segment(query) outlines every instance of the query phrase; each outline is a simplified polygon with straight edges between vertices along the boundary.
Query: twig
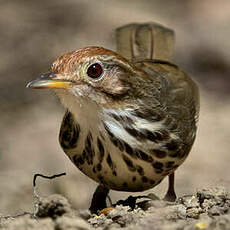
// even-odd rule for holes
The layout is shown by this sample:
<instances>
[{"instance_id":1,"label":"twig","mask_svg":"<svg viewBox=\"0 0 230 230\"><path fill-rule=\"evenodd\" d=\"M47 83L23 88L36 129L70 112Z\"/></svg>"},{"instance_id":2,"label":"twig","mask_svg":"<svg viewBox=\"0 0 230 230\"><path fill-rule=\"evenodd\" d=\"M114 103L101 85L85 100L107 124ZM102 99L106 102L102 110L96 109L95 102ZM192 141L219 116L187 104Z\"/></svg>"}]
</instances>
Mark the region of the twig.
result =
<instances>
[{"instance_id":1,"label":"twig","mask_svg":"<svg viewBox=\"0 0 230 230\"><path fill-rule=\"evenodd\" d=\"M36 217L37 213L39 210L39 204L40 198L36 191L36 180L39 176L46 179L54 179L54 178L66 175L66 173L59 173L61 174L56 174L51 176L47 176L42 174L35 174L33 178L33 188L34 204L34 213L29 212L25 211L25 212L13 215L0 216L0 219L7 219L20 217L25 215L29 215L35 217Z\"/></svg>"},{"instance_id":2,"label":"twig","mask_svg":"<svg viewBox=\"0 0 230 230\"><path fill-rule=\"evenodd\" d=\"M42 174L35 174L33 178L33 191L34 207L34 213L33 215L35 219L39 210L40 197L39 196L36 190L36 181L37 177L41 177L47 179L54 179L54 178L66 175L66 173L61 173L59 174L55 174L51 176L47 176Z\"/></svg>"},{"instance_id":3,"label":"twig","mask_svg":"<svg viewBox=\"0 0 230 230\"><path fill-rule=\"evenodd\" d=\"M33 216L33 213L25 211L25 212L13 215L0 216L0 219L6 219L15 218L27 215Z\"/></svg>"},{"instance_id":4,"label":"twig","mask_svg":"<svg viewBox=\"0 0 230 230\"><path fill-rule=\"evenodd\" d=\"M35 174L33 178L33 187L36 187L36 180L38 176L39 178L39 176L46 179L54 179L54 178L66 175L65 171L64 173L57 174L51 175L53 176L48 176L41 174Z\"/></svg>"}]
</instances>

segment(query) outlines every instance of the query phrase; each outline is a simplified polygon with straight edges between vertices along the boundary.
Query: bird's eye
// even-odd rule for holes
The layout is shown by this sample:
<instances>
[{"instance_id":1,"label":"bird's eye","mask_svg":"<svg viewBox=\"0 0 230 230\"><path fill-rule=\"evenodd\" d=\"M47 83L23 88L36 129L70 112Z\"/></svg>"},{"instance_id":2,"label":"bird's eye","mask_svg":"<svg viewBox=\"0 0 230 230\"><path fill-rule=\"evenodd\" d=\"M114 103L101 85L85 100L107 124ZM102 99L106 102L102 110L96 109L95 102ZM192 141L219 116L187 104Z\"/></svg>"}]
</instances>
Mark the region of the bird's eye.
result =
<instances>
[{"instance_id":1,"label":"bird's eye","mask_svg":"<svg viewBox=\"0 0 230 230\"><path fill-rule=\"evenodd\" d=\"M87 75L91 78L95 79L99 78L102 74L103 73L103 69L101 65L99 63L95 63L91 65L90 65L87 70Z\"/></svg>"}]
</instances>

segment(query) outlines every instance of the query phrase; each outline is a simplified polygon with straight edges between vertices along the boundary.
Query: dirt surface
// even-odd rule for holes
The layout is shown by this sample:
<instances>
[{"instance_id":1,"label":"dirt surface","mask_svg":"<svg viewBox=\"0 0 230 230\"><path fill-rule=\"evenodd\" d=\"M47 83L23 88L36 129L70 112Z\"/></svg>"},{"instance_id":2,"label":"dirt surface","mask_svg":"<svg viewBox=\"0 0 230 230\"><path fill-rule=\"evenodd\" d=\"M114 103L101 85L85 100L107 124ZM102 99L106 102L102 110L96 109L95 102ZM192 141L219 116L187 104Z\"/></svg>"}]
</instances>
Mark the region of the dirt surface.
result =
<instances>
[{"instance_id":1,"label":"dirt surface","mask_svg":"<svg viewBox=\"0 0 230 230\"><path fill-rule=\"evenodd\" d=\"M150 199L139 201L133 210L128 206L123 206L119 205L113 208L110 208L99 215L92 215L86 210L79 211L72 209L67 199L60 195L52 195L46 198L40 197L35 204L35 212L32 214L26 214L22 216L14 217L0 217L0 229L5 230L35 230L39 229L48 230L72 230L77 229L81 230L98 229L130 229L137 230L146 229L179 230L184 229L188 230L217 229L226 230L230 228L230 194L222 187L216 187L212 188L198 190L195 194L185 196L178 198L176 202L168 202L158 199L152 194L149 195Z\"/></svg>"},{"instance_id":2,"label":"dirt surface","mask_svg":"<svg viewBox=\"0 0 230 230\"><path fill-rule=\"evenodd\" d=\"M178 229L200 229L209 228L224 229L229 223L228 210L224 215L222 211L229 200L216 197L229 197L219 195L223 190L217 189L215 194L201 205L194 201L190 212L186 207L192 204L180 203L167 205L161 201L151 201L153 207L146 211L140 210L128 211L124 208L117 208L118 212L126 213L120 217L104 216L87 219L87 211L83 219L77 210L85 210L89 207L91 198L97 184L81 173L66 157L58 143L58 135L61 121L65 111L53 94L47 91L34 91L25 88L26 83L47 71L52 62L59 56L71 50L78 49L85 46L96 45L115 50L115 41L114 32L116 28L125 24L135 22L157 22L174 29L176 33L176 44L173 62L177 64L197 81L200 87L201 99L201 110L196 141L188 158L185 162L176 172L176 191L178 196L189 200L192 196L186 194L194 194L196 200L197 196L195 191L215 186L223 186L230 192L230 183L229 179L230 171L229 163L230 135L230 47L229 38L230 4L229 0L210 0L206 1L194 0L140 0L102 0L98 1L92 0L52 0L46 1L16 0L0 0L0 119L0 216L15 215L26 211L33 212L33 195L32 180L34 173L52 174L66 172L68 176L47 182L39 179L39 193L42 197L58 193L67 198L73 209L69 207L65 201L64 209L66 213L59 217L32 219L30 215L14 218L1 218L1 229L43 229L47 228L66 229L69 222L69 229L85 229L96 227L103 229L104 224L110 228L115 228L124 222L122 218L127 218L125 226L130 229L135 222L137 228L142 229ZM124 199L131 195L135 196L154 192L160 198L164 197L167 187L167 178L160 185L143 193L130 193L111 191L110 196L113 203L120 199ZM217 199L219 203L206 210L204 204L210 206ZM217 211L220 215L213 215L212 210Z\"/></svg>"}]
</instances>

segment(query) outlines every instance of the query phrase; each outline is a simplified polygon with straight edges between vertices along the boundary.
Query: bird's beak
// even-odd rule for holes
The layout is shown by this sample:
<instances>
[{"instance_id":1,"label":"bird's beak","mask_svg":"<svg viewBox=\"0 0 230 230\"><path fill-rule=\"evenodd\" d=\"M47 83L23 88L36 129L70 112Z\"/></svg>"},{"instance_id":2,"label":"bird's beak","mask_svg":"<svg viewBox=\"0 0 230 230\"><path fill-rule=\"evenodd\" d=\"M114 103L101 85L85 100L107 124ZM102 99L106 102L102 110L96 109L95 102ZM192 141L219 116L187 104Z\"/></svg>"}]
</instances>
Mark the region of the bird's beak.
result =
<instances>
[{"instance_id":1,"label":"bird's beak","mask_svg":"<svg viewBox=\"0 0 230 230\"><path fill-rule=\"evenodd\" d=\"M72 82L67 80L61 79L56 79L57 75L57 74L53 72L49 72L49 73L44 74L39 77L36 79L29 82L26 86L27 88L40 89L54 88L57 89L64 89L70 87L72 84Z\"/></svg>"}]
</instances>

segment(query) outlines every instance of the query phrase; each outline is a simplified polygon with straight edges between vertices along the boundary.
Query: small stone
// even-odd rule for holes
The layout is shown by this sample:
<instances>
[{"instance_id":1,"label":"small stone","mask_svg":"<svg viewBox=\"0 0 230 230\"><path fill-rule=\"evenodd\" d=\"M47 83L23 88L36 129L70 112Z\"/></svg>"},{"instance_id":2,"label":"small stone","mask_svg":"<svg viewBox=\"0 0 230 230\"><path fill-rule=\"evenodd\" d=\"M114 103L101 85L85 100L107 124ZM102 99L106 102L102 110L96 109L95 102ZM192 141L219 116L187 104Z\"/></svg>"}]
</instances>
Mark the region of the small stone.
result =
<instances>
[{"instance_id":1,"label":"small stone","mask_svg":"<svg viewBox=\"0 0 230 230\"><path fill-rule=\"evenodd\" d=\"M110 213L113 209L114 211L114 207L107 207L109 208L105 208L100 211L99 210L99 215L100 215L104 214L105 216L109 214L109 211Z\"/></svg>"},{"instance_id":2,"label":"small stone","mask_svg":"<svg viewBox=\"0 0 230 230\"><path fill-rule=\"evenodd\" d=\"M45 218L46 217L50 217L54 219L58 217L58 216L62 216L62 215L71 211L71 207L67 199L61 195L55 194L48 197L42 198L44 197L40 197L39 200L38 205L38 209L37 213L35 213L37 217Z\"/></svg>"},{"instance_id":3,"label":"small stone","mask_svg":"<svg viewBox=\"0 0 230 230\"><path fill-rule=\"evenodd\" d=\"M178 199L177 203L183 204L188 208L193 208L200 207L199 201L197 197L193 195L194 196L184 196Z\"/></svg>"},{"instance_id":4,"label":"small stone","mask_svg":"<svg viewBox=\"0 0 230 230\"><path fill-rule=\"evenodd\" d=\"M207 229L209 225L207 224L209 223L203 222L199 222L195 224L195 227L199 230Z\"/></svg>"}]
</instances>

